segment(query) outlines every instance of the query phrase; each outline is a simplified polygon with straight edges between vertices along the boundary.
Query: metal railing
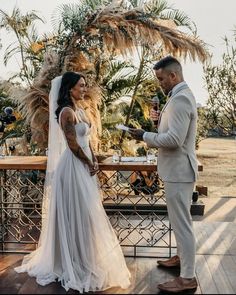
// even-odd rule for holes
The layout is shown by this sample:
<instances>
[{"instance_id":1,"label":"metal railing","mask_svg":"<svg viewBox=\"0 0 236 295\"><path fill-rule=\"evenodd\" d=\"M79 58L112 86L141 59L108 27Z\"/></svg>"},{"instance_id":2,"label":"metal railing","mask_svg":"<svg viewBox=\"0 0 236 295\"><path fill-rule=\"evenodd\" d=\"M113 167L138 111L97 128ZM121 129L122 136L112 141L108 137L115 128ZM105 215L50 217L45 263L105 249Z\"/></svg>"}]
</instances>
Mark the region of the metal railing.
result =
<instances>
[{"instance_id":1,"label":"metal railing","mask_svg":"<svg viewBox=\"0 0 236 295\"><path fill-rule=\"evenodd\" d=\"M165 199L165 195L163 185L157 174L155 165L140 164L133 165L125 164L101 164L98 176L101 190L101 196L103 200L103 205L126 256L138 257L156 257L158 256L167 257L171 256L171 251L175 246L172 241L172 233L167 214ZM15 252L28 253L37 247L37 243L40 235L41 223L41 216L43 192L43 187L45 175L45 170L32 170L26 165L26 171L21 163L21 169L7 168L2 169L0 163L0 181L1 185L0 192L0 252Z\"/></svg>"}]
</instances>

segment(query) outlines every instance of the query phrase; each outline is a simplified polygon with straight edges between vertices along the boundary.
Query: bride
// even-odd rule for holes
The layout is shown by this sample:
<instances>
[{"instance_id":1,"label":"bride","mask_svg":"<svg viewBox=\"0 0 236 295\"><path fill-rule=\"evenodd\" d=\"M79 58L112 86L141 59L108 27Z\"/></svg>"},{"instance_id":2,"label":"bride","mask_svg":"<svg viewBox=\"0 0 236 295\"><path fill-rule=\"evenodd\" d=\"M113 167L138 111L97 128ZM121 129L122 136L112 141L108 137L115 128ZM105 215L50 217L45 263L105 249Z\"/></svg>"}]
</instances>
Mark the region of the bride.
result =
<instances>
[{"instance_id":1,"label":"bride","mask_svg":"<svg viewBox=\"0 0 236 295\"><path fill-rule=\"evenodd\" d=\"M90 123L83 110L79 106L79 101L83 99L86 92L86 83L84 75L74 72L66 72L63 76L57 77L53 80L49 98L49 134L47 167L44 191L42 222L42 228L38 248L24 258L21 266L14 268L18 272L27 272L31 276L36 277L37 283L43 286L52 282L58 280L67 292L69 288L83 292L104 290L113 287L127 288L130 284L130 273L126 265L120 245L102 205L96 175L98 168L98 164L89 143Z\"/></svg>"}]
</instances>

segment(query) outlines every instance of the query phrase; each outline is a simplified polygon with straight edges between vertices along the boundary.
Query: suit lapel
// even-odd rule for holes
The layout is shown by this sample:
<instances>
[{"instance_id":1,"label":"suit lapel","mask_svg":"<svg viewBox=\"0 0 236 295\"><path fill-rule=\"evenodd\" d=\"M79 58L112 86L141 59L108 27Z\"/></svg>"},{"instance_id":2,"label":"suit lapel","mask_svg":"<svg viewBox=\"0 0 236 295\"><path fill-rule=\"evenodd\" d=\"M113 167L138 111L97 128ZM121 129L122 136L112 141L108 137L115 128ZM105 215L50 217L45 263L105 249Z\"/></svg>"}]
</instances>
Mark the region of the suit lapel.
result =
<instances>
[{"instance_id":1,"label":"suit lapel","mask_svg":"<svg viewBox=\"0 0 236 295\"><path fill-rule=\"evenodd\" d=\"M164 111L169 103L176 95L177 94L184 89L187 89L188 87L188 86L185 82L184 84L180 86L180 87L175 90L170 91L172 92L169 98L163 108L161 112L158 120L158 124L157 126L161 125L160 124L162 115Z\"/></svg>"},{"instance_id":2,"label":"suit lapel","mask_svg":"<svg viewBox=\"0 0 236 295\"><path fill-rule=\"evenodd\" d=\"M169 103L171 99L171 97L170 97L164 106L160 114L158 121L158 125L157 126L161 125L160 124L162 115L165 109Z\"/></svg>"}]
</instances>

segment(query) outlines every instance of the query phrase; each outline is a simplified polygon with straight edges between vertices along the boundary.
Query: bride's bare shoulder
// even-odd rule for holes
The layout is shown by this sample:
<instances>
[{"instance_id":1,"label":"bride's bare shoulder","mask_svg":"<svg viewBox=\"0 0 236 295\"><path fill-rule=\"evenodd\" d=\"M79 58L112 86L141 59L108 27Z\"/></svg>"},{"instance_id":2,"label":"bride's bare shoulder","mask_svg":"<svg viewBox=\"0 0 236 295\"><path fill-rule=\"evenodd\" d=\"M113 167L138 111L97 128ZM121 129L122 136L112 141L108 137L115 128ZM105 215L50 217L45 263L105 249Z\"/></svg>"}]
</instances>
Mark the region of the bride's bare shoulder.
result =
<instances>
[{"instance_id":1,"label":"bride's bare shoulder","mask_svg":"<svg viewBox=\"0 0 236 295\"><path fill-rule=\"evenodd\" d=\"M73 122L74 124L75 120L75 113L73 109L69 107L64 107L61 111L60 116L60 120L62 124L66 122Z\"/></svg>"}]
</instances>

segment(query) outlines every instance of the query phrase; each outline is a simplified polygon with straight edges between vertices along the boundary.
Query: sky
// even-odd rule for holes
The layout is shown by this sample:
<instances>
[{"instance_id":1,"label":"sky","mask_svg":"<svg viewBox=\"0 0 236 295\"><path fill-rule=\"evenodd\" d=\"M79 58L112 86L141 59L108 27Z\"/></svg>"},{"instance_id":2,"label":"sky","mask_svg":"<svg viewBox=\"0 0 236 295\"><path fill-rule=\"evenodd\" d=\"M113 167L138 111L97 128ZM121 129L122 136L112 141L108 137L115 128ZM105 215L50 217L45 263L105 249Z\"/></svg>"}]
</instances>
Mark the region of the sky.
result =
<instances>
[{"instance_id":1,"label":"sky","mask_svg":"<svg viewBox=\"0 0 236 295\"><path fill-rule=\"evenodd\" d=\"M197 36L210 46L208 46L209 51L213 54L213 58L212 62L216 64L220 63L222 59L222 55L225 50L225 47L223 39L226 35L231 41L233 38L233 30L236 29L236 19L235 15L236 7L236 0L227 0L223 1L209 0L167 0L167 2L175 8L184 12L197 25ZM38 15L46 21L46 25L39 22L36 23L37 29L39 33L48 33L52 31L51 17L53 13L61 4L70 3L75 3L80 2L75 0L40 0L36 1L32 0L0 0L0 9L10 14L14 7L15 6L20 7L21 12L24 13L32 10L36 10ZM208 96L203 77L202 65L198 62L193 62L188 60L182 63L183 65L184 78L192 90L198 103L205 106ZM8 78L19 69L19 61L13 58L6 67L3 64L3 58L2 58L4 50L10 43L9 37L2 31L0 31L0 37L3 47L0 51L0 76L3 80Z\"/></svg>"}]
</instances>

